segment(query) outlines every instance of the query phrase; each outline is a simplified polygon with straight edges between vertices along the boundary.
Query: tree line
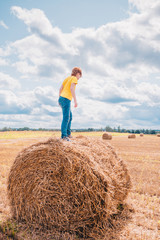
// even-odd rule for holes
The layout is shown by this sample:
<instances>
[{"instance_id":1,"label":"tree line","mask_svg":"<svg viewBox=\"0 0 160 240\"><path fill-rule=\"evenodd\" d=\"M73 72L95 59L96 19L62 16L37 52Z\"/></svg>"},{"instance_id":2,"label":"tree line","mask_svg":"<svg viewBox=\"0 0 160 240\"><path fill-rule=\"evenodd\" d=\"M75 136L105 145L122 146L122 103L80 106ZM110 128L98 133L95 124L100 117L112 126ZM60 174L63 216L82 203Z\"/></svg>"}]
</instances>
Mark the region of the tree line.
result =
<instances>
[{"instance_id":1,"label":"tree line","mask_svg":"<svg viewBox=\"0 0 160 240\"><path fill-rule=\"evenodd\" d=\"M105 129L105 131L109 132L113 132L128 133L133 133L138 134L142 133L147 134L157 134L157 132L160 132L160 130L146 129L129 129L121 128L119 125L116 129L115 127L113 128L109 127L111 126L106 126Z\"/></svg>"},{"instance_id":2,"label":"tree line","mask_svg":"<svg viewBox=\"0 0 160 240\"><path fill-rule=\"evenodd\" d=\"M113 128L108 125L106 127L102 128L88 128L78 129L74 129L71 131L78 132L86 132L103 131L111 132L128 133L133 133L138 134L142 133L147 134L157 134L160 130L146 129L129 129L121 128L119 125L116 129L116 127ZM38 128L37 129L33 128L25 127L21 128L17 128L3 127L4 128L0 129L0 132L13 131L60 131L60 129L54 129Z\"/></svg>"}]
</instances>

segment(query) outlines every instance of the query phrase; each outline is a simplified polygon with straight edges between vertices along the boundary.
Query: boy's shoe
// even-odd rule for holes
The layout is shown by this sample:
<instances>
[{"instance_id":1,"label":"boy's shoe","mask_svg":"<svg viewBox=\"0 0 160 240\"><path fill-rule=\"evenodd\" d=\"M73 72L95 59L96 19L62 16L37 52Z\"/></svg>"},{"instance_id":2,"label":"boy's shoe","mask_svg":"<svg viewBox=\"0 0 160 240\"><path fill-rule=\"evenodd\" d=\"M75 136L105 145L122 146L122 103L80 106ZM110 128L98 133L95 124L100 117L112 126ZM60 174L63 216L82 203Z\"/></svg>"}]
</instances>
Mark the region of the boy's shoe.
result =
<instances>
[{"instance_id":1,"label":"boy's shoe","mask_svg":"<svg viewBox=\"0 0 160 240\"><path fill-rule=\"evenodd\" d=\"M71 134L66 137L71 138L72 138L72 135Z\"/></svg>"},{"instance_id":2,"label":"boy's shoe","mask_svg":"<svg viewBox=\"0 0 160 240\"><path fill-rule=\"evenodd\" d=\"M62 140L68 141L72 141L68 138L70 137L63 137Z\"/></svg>"}]
</instances>

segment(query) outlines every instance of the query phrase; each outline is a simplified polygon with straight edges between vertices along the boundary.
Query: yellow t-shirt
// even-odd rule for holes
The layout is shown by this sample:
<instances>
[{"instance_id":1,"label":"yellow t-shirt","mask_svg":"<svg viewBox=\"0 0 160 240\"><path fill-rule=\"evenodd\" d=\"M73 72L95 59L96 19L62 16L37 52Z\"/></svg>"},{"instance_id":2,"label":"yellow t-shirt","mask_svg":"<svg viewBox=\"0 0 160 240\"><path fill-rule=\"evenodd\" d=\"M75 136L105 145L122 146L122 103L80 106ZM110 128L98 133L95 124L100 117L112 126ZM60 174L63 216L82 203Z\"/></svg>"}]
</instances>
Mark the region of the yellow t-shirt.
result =
<instances>
[{"instance_id":1,"label":"yellow t-shirt","mask_svg":"<svg viewBox=\"0 0 160 240\"><path fill-rule=\"evenodd\" d=\"M60 96L64 97L70 100L72 100L72 94L70 88L71 88L71 84L73 83L78 84L78 81L76 77L74 76L70 76L68 77L64 80L62 84L63 86L63 88Z\"/></svg>"}]
</instances>

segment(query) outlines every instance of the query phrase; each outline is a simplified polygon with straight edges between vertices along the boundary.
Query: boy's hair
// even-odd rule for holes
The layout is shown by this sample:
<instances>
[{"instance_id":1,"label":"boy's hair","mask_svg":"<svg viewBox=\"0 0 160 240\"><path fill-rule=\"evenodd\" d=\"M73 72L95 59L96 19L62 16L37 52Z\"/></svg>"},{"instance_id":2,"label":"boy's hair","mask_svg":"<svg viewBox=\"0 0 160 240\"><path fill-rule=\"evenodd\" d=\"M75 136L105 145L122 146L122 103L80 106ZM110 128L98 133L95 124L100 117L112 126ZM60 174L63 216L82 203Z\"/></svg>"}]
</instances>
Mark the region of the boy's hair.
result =
<instances>
[{"instance_id":1,"label":"boy's hair","mask_svg":"<svg viewBox=\"0 0 160 240\"><path fill-rule=\"evenodd\" d=\"M71 76L76 76L78 72L79 74L80 72L81 77L82 75L82 70L78 67L74 67L72 70Z\"/></svg>"}]
</instances>

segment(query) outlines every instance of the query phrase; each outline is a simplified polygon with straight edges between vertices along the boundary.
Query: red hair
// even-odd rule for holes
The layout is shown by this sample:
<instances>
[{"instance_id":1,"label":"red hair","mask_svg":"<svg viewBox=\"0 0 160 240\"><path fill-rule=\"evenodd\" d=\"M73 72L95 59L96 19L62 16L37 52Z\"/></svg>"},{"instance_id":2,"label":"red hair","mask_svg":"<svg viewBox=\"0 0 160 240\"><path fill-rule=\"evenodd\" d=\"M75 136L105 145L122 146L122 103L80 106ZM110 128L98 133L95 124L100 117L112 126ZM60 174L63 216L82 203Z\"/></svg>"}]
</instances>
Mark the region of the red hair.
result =
<instances>
[{"instance_id":1,"label":"red hair","mask_svg":"<svg viewBox=\"0 0 160 240\"><path fill-rule=\"evenodd\" d=\"M74 67L72 70L71 76L76 76L78 72L82 77L82 70L78 67Z\"/></svg>"}]
</instances>

